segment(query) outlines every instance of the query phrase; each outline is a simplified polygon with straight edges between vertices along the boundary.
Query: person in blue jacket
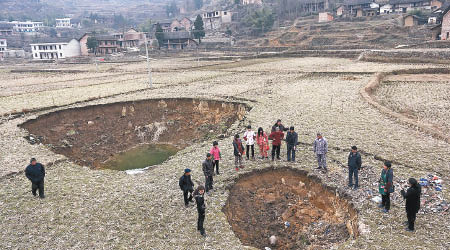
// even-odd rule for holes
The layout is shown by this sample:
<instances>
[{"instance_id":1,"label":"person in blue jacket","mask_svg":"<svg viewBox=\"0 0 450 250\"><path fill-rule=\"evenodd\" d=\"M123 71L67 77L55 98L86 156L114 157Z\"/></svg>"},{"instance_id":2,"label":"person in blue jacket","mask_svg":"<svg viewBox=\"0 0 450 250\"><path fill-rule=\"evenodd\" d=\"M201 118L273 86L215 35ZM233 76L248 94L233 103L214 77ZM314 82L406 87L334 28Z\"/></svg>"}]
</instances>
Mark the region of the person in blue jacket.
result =
<instances>
[{"instance_id":1,"label":"person in blue jacket","mask_svg":"<svg viewBox=\"0 0 450 250\"><path fill-rule=\"evenodd\" d=\"M43 165L37 162L38 161L34 158L30 159L30 164L26 167L25 172L26 177L31 181L32 185L32 193L35 197L37 195L36 191L39 190L39 197L41 198L45 198L44 191L44 185L45 169Z\"/></svg>"}]
</instances>

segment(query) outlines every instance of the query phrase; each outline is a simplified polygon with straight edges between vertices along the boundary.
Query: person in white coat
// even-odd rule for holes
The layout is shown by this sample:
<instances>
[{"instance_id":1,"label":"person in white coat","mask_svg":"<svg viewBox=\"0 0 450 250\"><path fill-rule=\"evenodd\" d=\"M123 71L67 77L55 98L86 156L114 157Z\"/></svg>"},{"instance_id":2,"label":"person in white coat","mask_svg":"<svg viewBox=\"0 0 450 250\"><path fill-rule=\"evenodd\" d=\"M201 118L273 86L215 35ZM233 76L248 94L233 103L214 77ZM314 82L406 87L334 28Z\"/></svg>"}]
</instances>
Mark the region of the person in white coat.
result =
<instances>
[{"instance_id":1,"label":"person in white coat","mask_svg":"<svg viewBox=\"0 0 450 250\"><path fill-rule=\"evenodd\" d=\"M244 139L246 142L246 154L247 160L249 160L250 154L250 150L251 148L251 152L252 160L254 160L255 159L254 154L254 146L256 137L256 133L252 130L250 125L247 126L247 130L244 134Z\"/></svg>"}]
</instances>

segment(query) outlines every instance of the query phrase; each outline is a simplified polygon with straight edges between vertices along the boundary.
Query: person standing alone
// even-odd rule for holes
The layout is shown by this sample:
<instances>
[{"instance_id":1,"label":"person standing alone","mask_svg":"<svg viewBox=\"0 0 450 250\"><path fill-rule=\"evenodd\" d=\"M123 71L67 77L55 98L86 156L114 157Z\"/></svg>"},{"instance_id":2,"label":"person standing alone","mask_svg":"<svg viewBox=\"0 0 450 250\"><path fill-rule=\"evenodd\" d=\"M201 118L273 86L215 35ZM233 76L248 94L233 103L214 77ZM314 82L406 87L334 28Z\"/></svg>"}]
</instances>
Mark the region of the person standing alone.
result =
<instances>
[{"instance_id":1,"label":"person standing alone","mask_svg":"<svg viewBox=\"0 0 450 250\"><path fill-rule=\"evenodd\" d=\"M213 189L213 181L214 169L214 165L212 159L212 157L210 153L207 153L206 157L207 157L202 164L202 169L205 176L205 186L206 192L208 192Z\"/></svg>"},{"instance_id":2,"label":"person standing alone","mask_svg":"<svg viewBox=\"0 0 450 250\"><path fill-rule=\"evenodd\" d=\"M401 192L402 196L406 199L406 208L408 223L408 228L405 230L412 232L414 231L414 224L416 219L416 215L420 208L420 202L421 188L416 179L412 178L411 177L408 181L409 187L406 192L402 189Z\"/></svg>"},{"instance_id":3,"label":"person standing alone","mask_svg":"<svg viewBox=\"0 0 450 250\"><path fill-rule=\"evenodd\" d=\"M321 133L317 133L317 137L314 142L313 146L313 150L316 155L318 163L318 167L315 169L321 169L323 168L327 172L326 156L328 149L328 143L326 139L326 138L323 137Z\"/></svg>"},{"instance_id":4,"label":"person standing alone","mask_svg":"<svg viewBox=\"0 0 450 250\"><path fill-rule=\"evenodd\" d=\"M30 165L27 166L25 170L25 174L27 178L31 181L32 185L32 192L33 196L37 195L36 191L39 190L39 197L41 198L45 198L44 191L44 185L45 169L43 165L37 162L38 161L34 158L33 157L30 161Z\"/></svg>"},{"instance_id":5,"label":"person standing alone","mask_svg":"<svg viewBox=\"0 0 450 250\"><path fill-rule=\"evenodd\" d=\"M351 150L351 151L348 157L349 180L349 182L348 187L356 189L359 187L358 178L358 172L361 168L362 162L360 153L357 151L357 147L352 145ZM355 183L353 187L353 184L353 177L354 175Z\"/></svg>"},{"instance_id":6,"label":"person standing alone","mask_svg":"<svg viewBox=\"0 0 450 250\"><path fill-rule=\"evenodd\" d=\"M247 130L244 134L244 139L246 142L246 154L247 160L249 160L250 154L250 148L251 150L251 156L253 161L254 159L254 146L256 135L254 131L252 130L250 125L247 126Z\"/></svg>"},{"instance_id":7,"label":"person standing alone","mask_svg":"<svg viewBox=\"0 0 450 250\"><path fill-rule=\"evenodd\" d=\"M289 163L292 159L292 162L295 162L295 153L298 142L298 134L294 131L294 127L292 125L289 130L289 133L288 131L286 136L287 152L287 160Z\"/></svg>"}]
</instances>

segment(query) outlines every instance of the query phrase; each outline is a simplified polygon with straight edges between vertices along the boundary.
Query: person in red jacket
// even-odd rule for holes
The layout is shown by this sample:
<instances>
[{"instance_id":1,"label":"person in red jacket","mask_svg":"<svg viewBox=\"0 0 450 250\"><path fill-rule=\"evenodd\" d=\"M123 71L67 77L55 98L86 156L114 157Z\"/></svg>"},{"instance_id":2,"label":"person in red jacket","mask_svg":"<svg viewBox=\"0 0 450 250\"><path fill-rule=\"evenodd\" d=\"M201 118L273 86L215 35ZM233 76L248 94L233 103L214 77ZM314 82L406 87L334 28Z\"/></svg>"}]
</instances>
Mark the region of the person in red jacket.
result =
<instances>
[{"instance_id":1,"label":"person in red jacket","mask_svg":"<svg viewBox=\"0 0 450 250\"><path fill-rule=\"evenodd\" d=\"M279 127L276 127L274 132L273 132L269 135L269 139L272 139L272 161L274 161L275 153L276 151L277 159L280 160L280 152L281 142L284 137L284 133L282 131L281 132Z\"/></svg>"}]
</instances>

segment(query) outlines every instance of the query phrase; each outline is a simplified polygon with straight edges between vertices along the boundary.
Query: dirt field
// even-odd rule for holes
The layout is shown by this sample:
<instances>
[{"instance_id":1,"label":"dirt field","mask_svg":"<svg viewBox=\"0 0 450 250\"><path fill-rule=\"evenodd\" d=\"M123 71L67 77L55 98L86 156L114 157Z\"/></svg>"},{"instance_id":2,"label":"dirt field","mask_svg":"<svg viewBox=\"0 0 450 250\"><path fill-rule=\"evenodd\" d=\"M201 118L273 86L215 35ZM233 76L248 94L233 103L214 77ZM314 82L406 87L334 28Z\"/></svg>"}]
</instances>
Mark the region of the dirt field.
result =
<instances>
[{"instance_id":1,"label":"dirt field","mask_svg":"<svg viewBox=\"0 0 450 250\"><path fill-rule=\"evenodd\" d=\"M276 58L220 62L216 61L200 61L187 59L164 59L152 62L154 87L149 90L144 63L102 64L97 72L94 65L33 65L37 68L72 69L81 72L68 74L40 73L13 73L0 80L1 93L9 93L0 97L0 135L0 176L0 249L44 248L49 249L125 248L148 249L244 249L245 242L234 233L223 210L230 193L229 189L240 175L256 169L289 167L307 171L340 194L350 197L350 201L358 213L359 236L341 241L332 248L349 249L449 249L450 218L448 212L427 210L417 216L416 233L405 232L403 223L406 219L403 200L398 192L409 177L419 178L432 174L442 177L443 188L441 192L427 194L422 198L435 201L424 204L425 209L441 199L449 201L450 145L384 115L361 98L359 92L377 73L400 69L443 67L435 65L373 63L331 58ZM100 104L162 98L196 98L238 102L248 105L251 109L242 120L235 122L229 127L226 138L213 138L190 145L162 164L140 175L132 175L110 170L97 170L77 165L62 155L56 154L48 146L29 143L25 138L29 133L17 126L28 120L53 111ZM281 161L248 161L244 170L235 172L231 134L243 132L246 124L270 130L276 119L281 119L286 126L296 126L300 142L296 163ZM196 208L183 208L182 194L178 186L178 179L186 167L193 169L193 179L196 184L204 182L201 163L213 140L218 140L223 156L221 163L222 174L215 177L215 191L206 197L207 210L205 227L209 237L202 238L196 230ZM382 214L371 199L377 192L377 183L383 159L393 160L396 190L392 197L392 208L390 214ZM29 184L22 172L32 156L47 165L46 188L46 200L39 200L32 197ZM355 191L346 188L348 174L345 168L349 147L356 144L363 154L363 169L360 175L360 189ZM311 143L319 130L329 141L328 174L315 171L316 162L311 150ZM286 148L283 144L282 155L284 160ZM415 96L424 94L420 92L410 92ZM19 65L13 69L25 68Z\"/></svg>"}]
</instances>

